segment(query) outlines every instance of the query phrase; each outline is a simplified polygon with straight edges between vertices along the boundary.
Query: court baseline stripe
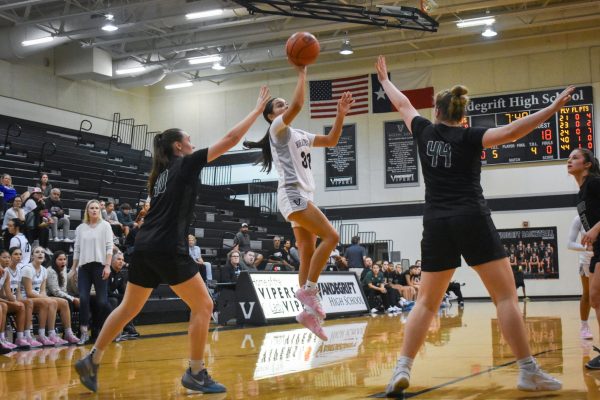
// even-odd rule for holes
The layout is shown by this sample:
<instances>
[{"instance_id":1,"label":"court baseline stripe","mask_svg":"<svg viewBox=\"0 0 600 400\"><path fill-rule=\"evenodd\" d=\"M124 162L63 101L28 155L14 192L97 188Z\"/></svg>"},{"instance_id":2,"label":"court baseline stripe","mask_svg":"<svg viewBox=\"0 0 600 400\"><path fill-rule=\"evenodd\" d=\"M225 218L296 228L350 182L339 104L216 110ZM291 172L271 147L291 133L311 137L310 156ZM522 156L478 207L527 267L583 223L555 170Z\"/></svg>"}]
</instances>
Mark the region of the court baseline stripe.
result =
<instances>
[{"instance_id":1,"label":"court baseline stripe","mask_svg":"<svg viewBox=\"0 0 600 400\"><path fill-rule=\"evenodd\" d=\"M459 382L484 374L515 364L518 360L514 360L498 366L488 368L488 369L469 375L457 378L447 382L428 388L416 392L409 393L405 393L400 397L395 398L410 398L418 396L453 384ZM387 398L385 392L379 392L368 397L370 398ZM533 354L534 357L551 352L558 351L562 351L562 347L554 350L548 350Z\"/></svg>"}]
</instances>

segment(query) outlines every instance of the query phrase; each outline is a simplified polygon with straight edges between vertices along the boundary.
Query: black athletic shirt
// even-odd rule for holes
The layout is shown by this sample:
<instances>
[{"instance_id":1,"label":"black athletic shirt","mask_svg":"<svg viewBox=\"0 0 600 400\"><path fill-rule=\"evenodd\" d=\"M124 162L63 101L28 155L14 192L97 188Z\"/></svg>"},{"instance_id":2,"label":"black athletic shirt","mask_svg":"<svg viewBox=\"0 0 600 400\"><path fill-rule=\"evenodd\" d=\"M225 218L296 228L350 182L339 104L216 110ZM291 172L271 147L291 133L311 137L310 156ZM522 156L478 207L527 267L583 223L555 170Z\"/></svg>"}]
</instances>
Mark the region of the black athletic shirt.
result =
<instances>
[{"instance_id":1,"label":"black athletic shirt","mask_svg":"<svg viewBox=\"0 0 600 400\"><path fill-rule=\"evenodd\" d=\"M207 157L208 149L204 148L188 156L182 157L174 157L166 169L159 174L152 191L150 210L144 219L144 223L137 234L135 244L135 250L166 252L174 252L185 255L189 254L187 237L194 210L200 171L207 163Z\"/></svg>"},{"instance_id":2,"label":"black athletic shirt","mask_svg":"<svg viewBox=\"0 0 600 400\"><path fill-rule=\"evenodd\" d=\"M587 176L580 189L578 196L578 201L577 208L584 230L589 231L600 219L600 177L592 176Z\"/></svg>"},{"instance_id":3,"label":"black athletic shirt","mask_svg":"<svg viewBox=\"0 0 600 400\"><path fill-rule=\"evenodd\" d=\"M487 128L472 127L468 128L447 126L443 124L433 124L423 117L417 116L412 121L412 133L416 139L426 187L424 219L432 219L463 215L489 215L490 211L484 198L480 182L481 164L482 139Z\"/></svg>"}]
</instances>

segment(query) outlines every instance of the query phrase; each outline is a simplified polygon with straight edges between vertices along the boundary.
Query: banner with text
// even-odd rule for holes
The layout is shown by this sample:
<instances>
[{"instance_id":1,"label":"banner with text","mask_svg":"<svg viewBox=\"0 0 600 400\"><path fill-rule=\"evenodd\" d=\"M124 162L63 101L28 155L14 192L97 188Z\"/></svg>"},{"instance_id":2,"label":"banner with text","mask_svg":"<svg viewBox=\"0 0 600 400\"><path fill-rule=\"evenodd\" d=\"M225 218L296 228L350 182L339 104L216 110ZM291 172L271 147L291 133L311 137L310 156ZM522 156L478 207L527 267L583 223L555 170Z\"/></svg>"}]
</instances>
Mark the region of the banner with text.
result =
<instances>
[{"instance_id":1,"label":"banner with text","mask_svg":"<svg viewBox=\"0 0 600 400\"><path fill-rule=\"evenodd\" d=\"M403 120L384 122L385 186L386 187L392 187L415 186L419 186L418 167L418 154L416 142Z\"/></svg>"},{"instance_id":2,"label":"banner with text","mask_svg":"<svg viewBox=\"0 0 600 400\"><path fill-rule=\"evenodd\" d=\"M325 147L325 190L334 190L357 189L357 167L356 134L356 124L343 125L342 134L336 147ZM325 135L331 130L331 126L325 126L324 131Z\"/></svg>"}]
</instances>

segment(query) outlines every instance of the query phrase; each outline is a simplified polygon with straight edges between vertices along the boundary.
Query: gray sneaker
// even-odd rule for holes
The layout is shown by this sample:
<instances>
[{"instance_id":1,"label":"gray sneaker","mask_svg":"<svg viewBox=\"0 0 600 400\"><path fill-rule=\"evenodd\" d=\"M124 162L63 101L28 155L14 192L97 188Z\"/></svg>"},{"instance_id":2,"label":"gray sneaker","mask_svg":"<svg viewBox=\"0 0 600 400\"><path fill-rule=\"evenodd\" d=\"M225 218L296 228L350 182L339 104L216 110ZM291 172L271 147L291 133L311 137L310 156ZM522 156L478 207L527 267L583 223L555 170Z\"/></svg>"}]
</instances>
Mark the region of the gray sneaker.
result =
<instances>
[{"instance_id":1,"label":"gray sneaker","mask_svg":"<svg viewBox=\"0 0 600 400\"><path fill-rule=\"evenodd\" d=\"M75 368L80 378L81 383L88 389L93 392L97 392L97 374L99 366L93 363L91 353L85 357L79 360L75 364Z\"/></svg>"},{"instance_id":2,"label":"gray sneaker","mask_svg":"<svg viewBox=\"0 0 600 400\"><path fill-rule=\"evenodd\" d=\"M545 372L537 366L534 370L520 369L517 386L518 389L524 391L551 391L560 390L562 387L562 383L558 380Z\"/></svg>"},{"instance_id":3,"label":"gray sneaker","mask_svg":"<svg viewBox=\"0 0 600 400\"><path fill-rule=\"evenodd\" d=\"M201 370L197 375L193 375L190 368L188 368L182 377L181 382L182 384L188 391L206 393L222 393L226 392L226 388L222 385L213 380L208 373L206 369Z\"/></svg>"},{"instance_id":4,"label":"gray sneaker","mask_svg":"<svg viewBox=\"0 0 600 400\"><path fill-rule=\"evenodd\" d=\"M399 396L403 395L403 391L409 387L410 381L410 370L404 366L397 364L394 370L393 375L391 379L386 388L385 392L386 396Z\"/></svg>"},{"instance_id":5,"label":"gray sneaker","mask_svg":"<svg viewBox=\"0 0 600 400\"><path fill-rule=\"evenodd\" d=\"M585 367L589 369L593 369L595 370L600 369L600 356L598 356L588 361L585 365ZM593 350L597 352L600 352L600 350L598 347L594 346L593 345Z\"/></svg>"}]
</instances>

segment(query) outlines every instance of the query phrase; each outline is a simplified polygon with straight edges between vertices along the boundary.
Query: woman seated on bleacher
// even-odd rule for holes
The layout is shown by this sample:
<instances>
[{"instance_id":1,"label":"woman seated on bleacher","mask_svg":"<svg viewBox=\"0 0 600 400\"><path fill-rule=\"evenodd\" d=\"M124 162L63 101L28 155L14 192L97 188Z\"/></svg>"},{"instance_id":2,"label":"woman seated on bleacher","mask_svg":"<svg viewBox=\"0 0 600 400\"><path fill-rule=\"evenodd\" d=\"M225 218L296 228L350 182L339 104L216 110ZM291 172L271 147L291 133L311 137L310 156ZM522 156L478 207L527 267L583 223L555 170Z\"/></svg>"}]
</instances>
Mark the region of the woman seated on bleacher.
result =
<instances>
[{"instance_id":1,"label":"woman seated on bleacher","mask_svg":"<svg viewBox=\"0 0 600 400\"><path fill-rule=\"evenodd\" d=\"M241 272L244 270L241 263L241 254L238 250L233 250L228 253L227 257L227 261L221 270L221 282L236 282Z\"/></svg>"},{"instance_id":2,"label":"woman seated on bleacher","mask_svg":"<svg viewBox=\"0 0 600 400\"><path fill-rule=\"evenodd\" d=\"M78 297L69 294L67 288L67 257L64 251L59 250L54 253L50 267L47 268L47 292L50 296L64 299L68 302L71 312L79 309L80 302Z\"/></svg>"},{"instance_id":3,"label":"woman seated on bleacher","mask_svg":"<svg viewBox=\"0 0 600 400\"><path fill-rule=\"evenodd\" d=\"M5 250L10 248L10 241L13 236L8 230L8 222L13 219L18 219L24 223L25 221L25 215L22 206L23 202L20 196L14 198L12 206L6 210L4 215L2 227L3 235L3 242Z\"/></svg>"},{"instance_id":4,"label":"woman seated on bleacher","mask_svg":"<svg viewBox=\"0 0 600 400\"><path fill-rule=\"evenodd\" d=\"M201 255L201 248L196 245L197 241L195 236L189 233L188 238L189 255L198 265L200 274L205 283L208 280L212 280L212 267L211 263L204 261Z\"/></svg>"},{"instance_id":5,"label":"woman seated on bleacher","mask_svg":"<svg viewBox=\"0 0 600 400\"><path fill-rule=\"evenodd\" d=\"M3 210L6 210L10 206L11 206L13 201L16 196L17 198L17 193L16 189L12 186L12 177L8 174L3 174L0 180L0 191L3 194L4 206Z\"/></svg>"},{"instance_id":6,"label":"woman seated on bleacher","mask_svg":"<svg viewBox=\"0 0 600 400\"><path fill-rule=\"evenodd\" d=\"M385 310L393 311L397 305L399 300L398 292L392 288L386 288L385 285L384 274L381 272L379 264L374 264L371 270L367 272L362 283L368 299L379 297ZM370 311L375 312L381 309L374 304L370 304L374 308Z\"/></svg>"},{"instance_id":7,"label":"woman seated on bleacher","mask_svg":"<svg viewBox=\"0 0 600 400\"><path fill-rule=\"evenodd\" d=\"M8 269L10 266L10 255L7 249L0 251L0 354L6 354L19 346L9 342L6 338L4 328L5 330L8 313L12 313L16 315L17 323L17 329L22 333L24 329L25 321L25 307L23 303L15 302L9 302L4 294L4 287L8 279L9 273Z\"/></svg>"},{"instance_id":8,"label":"woman seated on bleacher","mask_svg":"<svg viewBox=\"0 0 600 400\"><path fill-rule=\"evenodd\" d=\"M50 195L51 191L53 187L49 182L49 178L47 174L43 173L40 178L40 180L36 183L36 187L40 188L42 192L44 198L48 198Z\"/></svg>"},{"instance_id":9,"label":"woman seated on bleacher","mask_svg":"<svg viewBox=\"0 0 600 400\"><path fill-rule=\"evenodd\" d=\"M40 322L38 333L38 341L45 346L50 346L70 344L75 344L79 342L79 338L74 335L71 328L71 313L68 302L63 298L49 297L46 294L47 270L42 264L45 259L45 250L40 246L33 248L31 263L24 266L21 270L21 274L22 298L32 298L34 305L44 302L48 304L48 314L45 325ZM64 329L64 340L57 336L55 329L56 315L58 309ZM48 329L48 335L46 335L46 325Z\"/></svg>"},{"instance_id":10,"label":"woman seated on bleacher","mask_svg":"<svg viewBox=\"0 0 600 400\"><path fill-rule=\"evenodd\" d=\"M118 238L125 237L129 234L129 228L120 223L118 217L117 213L115 211L115 205L113 201L108 201L105 206L105 210L102 213L102 218L110 224L113 232L114 236Z\"/></svg>"},{"instance_id":11,"label":"woman seated on bleacher","mask_svg":"<svg viewBox=\"0 0 600 400\"><path fill-rule=\"evenodd\" d=\"M21 349L41 347L43 345L31 336L31 332L29 328L32 322L32 314L35 308L32 299L24 299L21 295L21 268L22 250L18 247L13 247L9 249L10 259L10 264L7 270L8 274L3 289L3 297L10 303L22 303L25 308L25 319L24 323L19 324L19 319L17 319L17 334L15 344ZM38 303L37 307L38 319L41 323L46 321L48 311L47 304Z\"/></svg>"}]
</instances>

